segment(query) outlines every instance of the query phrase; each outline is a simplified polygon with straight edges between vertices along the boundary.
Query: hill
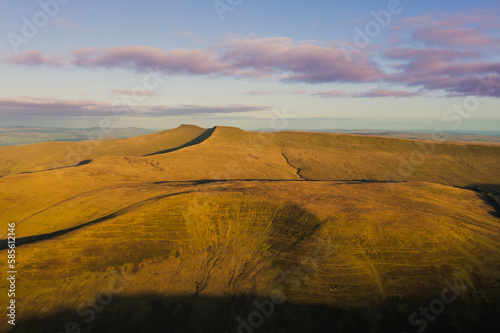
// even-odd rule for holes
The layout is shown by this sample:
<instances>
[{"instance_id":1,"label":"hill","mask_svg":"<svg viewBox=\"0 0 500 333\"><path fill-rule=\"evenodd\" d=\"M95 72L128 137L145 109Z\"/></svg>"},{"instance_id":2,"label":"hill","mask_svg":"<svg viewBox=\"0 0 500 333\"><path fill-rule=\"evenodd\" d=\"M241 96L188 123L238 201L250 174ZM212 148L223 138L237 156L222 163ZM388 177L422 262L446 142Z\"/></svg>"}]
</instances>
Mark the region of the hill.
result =
<instances>
[{"instance_id":1,"label":"hill","mask_svg":"<svg viewBox=\"0 0 500 333\"><path fill-rule=\"evenodd\" d=\"M164 149L172 149L183 145L195 139L207 130L190 125L183 125L177 128L137 137L113 140L106 140L97 136L95 140L91 140L79 142L44 142L32 145L0 147L0 157L1 161L0 176L58 168L76 165L101 156L136 156L152 154Z\"/></svg>"},{"instance_id":2,"label":"hill","mask_svg":"<svg viewBox=\"0 0 500 333\"><path fill-rule=\"evenodd\" d=\"M6 175L0 179L1 220L15 223L20 260L17 267L20 290L17 300L20 311L15 332L67 331L68 324L85 332L148 332L162 330L177 332L309 331L326 332L412 332L422 328L442 332L469 332L479 326L486 331L500 327L496 315L500 302L500 232L494 202L467 187L489 188L492 199L499 185L500 147L444 143L423 144L422 141L351 135L297 132L258 133L223 126L210 130L185 125L176 129L131 139L104 142L87 163L43 172L41 164L32 164L30 173ZM423 151L426 159L409 174L400 175L401 158L411 160L416 151ZM445 307L432 321L418 314L419 308L443 303ZM49 164L61 157L54 152L43 162ZM9 160L22 165L22 153ZM401 179L387 179L387 172L398 175ZM5 269L0 275L5 280Z\"/></svg>"}]
</instances>

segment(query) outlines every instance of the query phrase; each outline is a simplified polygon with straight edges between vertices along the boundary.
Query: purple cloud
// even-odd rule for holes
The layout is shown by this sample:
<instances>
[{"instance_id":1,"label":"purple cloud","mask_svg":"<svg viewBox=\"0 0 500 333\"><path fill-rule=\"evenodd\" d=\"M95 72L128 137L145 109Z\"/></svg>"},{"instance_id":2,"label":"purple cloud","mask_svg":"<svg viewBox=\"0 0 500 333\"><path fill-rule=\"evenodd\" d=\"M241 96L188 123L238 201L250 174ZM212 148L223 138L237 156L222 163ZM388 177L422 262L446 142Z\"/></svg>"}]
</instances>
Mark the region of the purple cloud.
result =
<instances>
[{"instance_id":1,"label":"purple cloud","mask_svg":"<svg viewBox=\"0 0 500 333\"><path fill-rule=\"evenodd\" d=\"M500 62L480 60L478 53L471 51L461 51L446 49L391 49L385 54L389 59L403 61L406 63L394 66L399 72L388 76L389 81L412 86L421 86L428 90L445 90L453 94L458 93L462 94L492 96L500 97L500 92L496 87L499 81L500 67ZM480 89L478 92L478 85L484 85L481 81L493 81L487 89Z\"/></svg>"},{"instance_id":2,"label":"purple cloud","mask_svg":"<svg viewBox=\"0 0 500 333\"><path fill-rule=\"evenodd\" d=\"M340 90L324 91L312 94L313 95L324 98L338 98L357 97L362 98L385 97L414 97L424 95L421 91L416 92L402 91L396 91L388 90L380 88L376 88L366 92L360 93L349 93Z\"/></svg>"},{"instance_id":3,"label":"purple cloud","mask_svg":"<svg viewBox=\"0 0 500 333\"><path fill-rule=\"evenodd\" d=\"M279 94L282 92L272 91L263 91L253 90L255 91L250 91L245 94L252 95L274 95Z\"/></svg>"},{"instance_id":4,"label":"purple cloud","mask_svg":"<svg viewBox=\"0 0 500 333\"><path fill-rule=\"evenodd\" d=\"M245 77L272 77L287 81L315 83L330 82L368 82L377 80L384 75L369 59L368 55L360 58L358 62L349 64L345 58L342 49L316 45L312 43L293 43L291 39L279 37L264 39L227 39L212 49L187 50L177 49L166 51L152 47L138 46L133 46L102 48L84 48L75 52L72 64L79 67L124 68L139 71L145 71L152 68L156 68L168 74L182 74Z\"/></svg>"},{"instance_id":5,"label":"purple cloud","mask_svg":"<svg viewBox=\"0 0 500 333\"><path fill-rule=\"evenodd\" d=\"M264 39L242 39L230 38L225 40L222 45L226 50L220 59L230 64L230 67L234 74L247 72L253 73L257 76L275 76L285 81L314 83L335 82L367 82L374 81L385 76L370 59L370 54L362 55L356 62L348 63L341 48L330 47L317 45L312 42L294 43L290 38L278 37Z\"/></svg>"},{"instance_id":6,"label":"purple cloud","mask_svg":"<svg viewBox=\"0 0 500 333\"><path fill-rule=\"evenodd\" d=\"M488 30L493 29L500 19L497 11L473 10L473 11L453 13L436 13L432 16L428 14L416 17L407 18L402 20L402 26L406 28L413 29L412 39L422 42L429 46L469 48L486 47L490 47L496 43L498 44L499 39L490 35Z\"/></svg>"},{"instance_id":7,"label":"purple cloud","mask_svg":"<svg viewBox=\"0 0 500 333\"><path fill-rule=\"evenodd\" d=\"M399 47L406 37L397 34L390 37L392 48L386 49L371 47L360 51L356 61L348 62L338 41L320 42L312 40L299 42L286 37L260 38L226 38L207 48L190 50L186 49L165 50L148 46L91 47L79 49L71 54L67 62L74 67L95 68L119 68L142 72L153 70L169 75L193 75L213 77L258 78L267 78L289 83L360 83L395 84L408 87L418 87L419 91L443 90L452 95L479 95L500 97L498 86L500 71L500 63L493 52L495 45L500 45L497 40L488 33L497 26L499 17L496 12L474 11L469 13L442 14L437 13L405 18L392 28L393 32L410 29L412 41L418 41L419 48L405 48ZM62 57L46 56L36 50L14 55L2 56L0 60L6 63L27 66L49 66L56 67L67 66ZM379 97L385 92L374 90L367 96L346 93L342 91L324 91L312 95L324 97ZM271 95L279 92L250 91L250 95ZM402 91L399 96L389 93L385 96L397 97L416 93ZM188 36L188 32L180 31L173 34ZM481 81L489 81L487 89ZM374 62L384 57L384 62ZM484 87L478 90L478 83Z\"/></svg>"},{"instance_id":8,"label":"purple cloud","mask_svg":"<svg viewBox=\"0 0 500 333\"><path fill-rule=\"evenodd\" d=\"M1 56L1 60L3 63L19 65L20 66L30 66L28 67L37 66L62 67L66 65L60 56L45 56L42 52L36 51L25 51L27 52L11 55L7 55Z\"/></svg>"},{"instance_id":9,"label":"purple cloud","mask_svg":"<svg viewBox=\"0 0 500 333\"><path fill-rule=\"evenodd\" d=\"M217 55L213 51L207 50L192 50L174 49L170 52L152 47L140 46L126 46L120 47L96 48L98 47L80 49L74 53L73 65L79 67L94 67L117 68L124 68L139 71L147 71L154 68L168 74L182 74L205 75L215 73L224 69L227 65L217 59Z\"/></svg>"},{"instance_id":10,"label":"purple cloud","mask_svg":"<svg viewBox=\"0 0 500 333\"><path fill-rule=\"evenodd\" d=\"M155 92L144 90L124 90L112 89L110 92L111 94L116 95L127 95L146 96L157 96L162 94L160 94Z\"/></svg>"},{"instance_id":11,"label":"purple cloud","mask_svg":"<svg viewBox=\"0 0 500 333\"><path fill-rule=\"evenodd\" d=\"M233 104L229 105L203 105L147 106L137 106L129 107L125 105L119 105L113 106L108 103L92 101L81 101L35 98L21 97L23 98L0 98L0 116L67 116L78 117L85 116L92 117L115 116L140 117L155 117L185 115L199 115L241 113L256 111L267 111L272 109L272 106Z\"/></svg>"}]
</instances>

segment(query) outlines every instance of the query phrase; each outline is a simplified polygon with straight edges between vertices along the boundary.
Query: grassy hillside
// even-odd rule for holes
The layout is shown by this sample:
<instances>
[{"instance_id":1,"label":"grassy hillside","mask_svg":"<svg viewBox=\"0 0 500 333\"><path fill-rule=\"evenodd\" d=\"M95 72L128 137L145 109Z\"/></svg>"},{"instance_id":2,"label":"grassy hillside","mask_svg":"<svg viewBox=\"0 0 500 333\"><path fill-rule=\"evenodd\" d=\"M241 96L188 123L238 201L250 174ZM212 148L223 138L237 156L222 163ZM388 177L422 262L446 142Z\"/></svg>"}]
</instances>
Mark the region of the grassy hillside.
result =
<instances>
[{"instance_id":1,"label":"grassy hillside","mask_svg":"<svg viewBox=\"0 0 500 333\"><path fill-rule=\"evenodd\" d=\"M359 136L298 132L266 133L246 132L235 128L217 127L211 136L197 144L174 151L147 156L109 156L97 157L87 164L69 168L4 177L0 178L0 202L4 208L0 213L2 220L19 222L19 236L29 236L64 229L94 218L105 216L108 211L122 209L148 195L148 184L169 181L184 181L210 179L221 180L240 179L311 180L424 181L463 187L474 186L478 184L500 185L500 147L454 144L435 144L433 153L426 156L422 164L412 166L413 173L401 175L398 170L402 159L413 154L422 145L420 141ZM137 138L129 150L137 149L151 140L156 146L152 148L140 148L144 151L157 151L161 148L176 146L203 132L201 128L184 126L177 129ZM146 189L124 196L111 193L131 183L141 185ZM67 222L54 223L46 214L53 211L70 217L79 215L86 219L69 218ZM116 154L126 152L118 150L123 141L111 142L109 148L104 141L102 150L106 148ZM99 203L103 200L109 201L104 208ZM392 189L392 185L387 184L387 190Z\"/></svg>"},{"instance_id":2,"label":"grassy hillside","mask_svg":"<svg viewBox=\"0 0 500 333\"><path fill-rule=\"evenodd\" d=\"M17 300L25 318L30 314L42 316L67 309L74 309L49 325L48 329L62 330L67 318L94 332L96 322L88 324L75 311L81 303L96 298L96 293L106 287L113 275L112 269L125 269L133 276L123 295L150 294L159 299L177 295L196 295L197 299L214 296L223 299L233 295L238 306L229 311L226 323L217 322L219 329L234 331L238 324L236 318L251 310L251 302L244 301L244 295L249 294L258 301L268 298L273 289L282 291L290 304L345 309L380 308L400 299L398 314L402 316L444 288L443 281L459 279L466 287L461 296L461 302L476 304L498 300L500 296L500 236L498 232L499 220L488 213L488 206L472 192L428 183L400 183L396 196L387 192L384 184L337 182L239 182L198 185L187 183L164 184L150 190L169 192L170 196L147 201L111 218L53 239L22 247L23 259L18 269L23 272L18 283L24 288ZM193 300L192 315L203 315L198 328L215 324L209 320L215 308ZM109 317L118 311L124 316L129 305L115 302L100 315ZM134 308L133 315L144 320L152 312L150 304L146 303ZM383 315L372 319L374 327L382 324ZM345 310L342 320L348 321L352 312ZM196 193L200 186L209 186L201 193ZM276 324L277 318L270 318L269 325ZM301 272L289 273L298 267L302 267ZM174 308L179 304L163 304Z\"/></svg>"},{"instance_id":3,"label":"grassy hillside","mask_svg":"<svg viewBox=\"0 0 500 333\"><path fill-rule=\"evenodd\" d=\"M15 332L64 331L67 321L75 321L83 332L149 332L161 330L180 332L238 332L238 316L245 318L255 310L254 300L261 302L278 293L288 300L258 328L265 332L337 331L342 332L416 332L407 319L415 311L440 296L448 281L462 286L454 302L446 305L445 313L429 324L429 332L466 332L477 325L490 330L500 301L500 226L497 214L500 160L500 147L443 143L423 146L421 141L364 136L297 132L257 133L222 126L209 130L185 125L176 129L131 139L102 142L86 164L38 172L59 159L57 151L36 162L37 145L22 147L0 163L2 170L32 170L28 173L0 177L0 220L15 223L19 256L19 323ZM116 270L132 276L102 309L96 305L93 319L87 308L115 283ZM415 161L416 152L426 150L425 159L406 174L399 169L402 159ZM399 175L397 179L387 179L387 171ZM0 226L2 237L7 233L6 223ZM466 188L482 188L482 195ZM49 142L42 148L51 150Z\"/></svg>"},{"instance_id":4,"label":"grassy hillside","mask_svg":"<svg viewBox=\"0 0 500 333\"><path fill-rule=\"evenodd\" d=\"M113 140L102 140L98 138L94 141L70 142L45 142L31 145L0 147L0 176L28 172L58 168L74 165L101 156L135 156L151 154L167 149L175 148L194 140L207 130L191 125L183 125L174 129L132 138Z\"/></svg>"}]
</instances>

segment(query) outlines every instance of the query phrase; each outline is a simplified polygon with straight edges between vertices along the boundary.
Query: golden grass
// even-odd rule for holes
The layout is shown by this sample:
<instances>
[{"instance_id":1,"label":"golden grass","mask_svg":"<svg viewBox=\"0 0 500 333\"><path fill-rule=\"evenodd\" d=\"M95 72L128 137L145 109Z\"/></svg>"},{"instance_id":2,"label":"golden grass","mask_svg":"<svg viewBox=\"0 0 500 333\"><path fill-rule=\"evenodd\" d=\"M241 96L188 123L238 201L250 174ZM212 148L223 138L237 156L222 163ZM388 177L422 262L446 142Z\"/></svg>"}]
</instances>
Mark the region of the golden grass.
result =
<instances>
[{"instance_id":1,"label":"golden grass","mask_svg":"<svg viewBox=\"0 0 500 333\"><path fill-rule=\"evenodd\" d=\"M0 220L17 223L17 237L34 236L80 226L98 219L103 220L55 238L19 247L22 258L18 265L20 290L18 299L21 319L33 314L42 315L64 308L74 308L103 288L112 276L112 270L127 267L136 276L127 289L126 294L192 295L197 294L224 296L250 293L266 298L274 287L283 290L291 302L307 305L321 303L342 307L373 307L395 297L411 300L421 300L442 289L443 279L452 280L457 274L469 287L462 297L465 302L486 302L500 299L500 245L499 220L490 213L492 209L475 192L450 186L499 185L500 147L453 144L436 144L435 151L407 177L408 183L384 184L386 170L397 170L401 156L406 157L420 147L420 141L360 136L295 132L271 133L246 132L235 128L218 127L208 139L198 144L165 154L139 156L181 145L204 132L201 128L183 127L145 137L105 143L89 164L63 169L0 177ZM16 156L1 165L2 170L28 170L53 161L58 152L37 164ZM304 266L306 262L315 268L308 273L283 279L283 274ZM233 181L200 183L194 181L207 179ZM24 153L38 148L26 146ZM361 182L357 180L377 180L382 182ZM51 142L42 147L51 149Z\"/></svg>"}]
</instances>

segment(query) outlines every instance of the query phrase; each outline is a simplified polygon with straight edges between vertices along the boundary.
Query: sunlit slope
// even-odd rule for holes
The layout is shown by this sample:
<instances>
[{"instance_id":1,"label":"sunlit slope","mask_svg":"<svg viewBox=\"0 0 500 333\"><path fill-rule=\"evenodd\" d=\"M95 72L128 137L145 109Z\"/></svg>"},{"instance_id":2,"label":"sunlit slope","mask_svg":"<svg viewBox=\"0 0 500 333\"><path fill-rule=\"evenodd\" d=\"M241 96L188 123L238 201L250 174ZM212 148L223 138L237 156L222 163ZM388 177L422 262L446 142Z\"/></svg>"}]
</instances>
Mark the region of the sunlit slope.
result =
<instances>
[{"instance_id":1,"label":"sunlit slope","mask_svg":"<svg viewBox=\"0 0 500 333\"><path fill-rule=\"evenodd\" d=\"M316 135L312 133L298 132L285 132L278 134L278 142L291 164L300 169L300 174L307 179L361 179L384 180L418 180L458 186L467 186L480 183L493 184L500 184L500 147L483 145L452 143L440 143L436 141L424 141L349 135L327 134Z\"/></svg>"},{"instance_id":2,"label":"sunlit slope","mask_svg":"<svg viewBox=\"0 0 500 333\"><path fill-rule=\"evenodd\" d=\"M55 170L8 176L0 178L0 219L20 224L20 237L56 231L105 216L107 212L124 208L137 197L147 198L149 184L172 181L245 179L296 180L373 180L378 181L397 180L414 180L432 182L456 186L470 186L478 184L500 185L500 147L456 144L435 144L431 146L426 142L410 140L333 134L293 132L271 133L247 132L236 128L218 127L209 137L199 143L175 151L147 156L110 156L96 157L89 164ZM150 136L138 137L133 139L144 143L143 151L163 151L166 145L175 146L200 133L204 129L188 126L182 126L177 129L150 135L157 140L158 146L148 149ZM398 173L402 159L409 159L416 150L421 151L422 145L433 150L420 165L413 165L411 173ZM68 216L77 215L78 205L82 207L79 217L71 220L72 226L62 222L54 215L51 219L40 213L59 209L59 213ZM180 141L162 141L161 137L166 134ZM131 188L130 193L122 196L119 192L121 187ZM63 203L72 204L71 209L66 210ZM134 192L135 183L140 190ZM7 229L2 227L2 236ZM100 198L95 203L92 198Z\"/></svg>"},{"instance_id":3,"label":"sunlit slope","mask_svg":"<svg viewBox=\"0 0 500 333\"><path fill-rule=\"evenodd\" d=\"M207 130L193 125L182 125L178 128L132 138L113 140L104 140L96 136L94 141L74 142L47 142L29 145L0 147L0 176L25 172L58 168L75 165L83 161L91 160L100 156L135 156L146 155L181 146L197 138Z\"/></svg>"},{"instance_id":4,"label":"sunlit slope","mask_svg":"<svg viewBox=\"0 0 500 333\"><path fill-rule=\"evenodd\" d=\"M241 182L198 185L183 183L150 185L148 193L171 195L143 202L120 215L53 239L22 247L23 260L18 264L20 293L16 300L23 311L19 315L18 322L31 315L41 316L64 309L73 309L69 318L59 317L57 323L64 325L67 320L81 321L88 318L78 316L76 309L107 287L113 278L112 269L126 268L132 276L122 295L156 294L165 296L188 295L193 302L204 296L227 296L237 302L239 295L250 294L258 300L267 299L273 289L281 290L292 304L324 304L345 308L381 307L395 297L405 300L399 306L408 306L439 294L445 286L444 280L454 281L456 277L467 287L460 296L461 302L487 304L500 300L500 249L499 220L489 213L491 209L473 192L441 185L411 182L395 184L396 192L387 191L387 184L340 182ZM134 305L133 315L140 321L149 315L151 299ZM240 307L230 307L226 329L237 327L236 317L252 310ZM131 310L126 305L115 302L105 308L101 316L108 318L120 308L123 315ZM302 278L284 274L305 263L311 266L302 266ZM202 325L222 324L214 312ZM63 325L49 329L63 331ZM61 216L62 224L70 217ZM244 303L251 305L252 298Z\"/></svg>"},{"instance_id":5,"label":"sunlit slope","mask_svg":"<svg viewBox=\"0 0 500 333\"><path fill-rule=\"evenodd\" d=\"M396 181L411 180L427 181L456 186L468 186L472 184L500 184L500 147L484 145L455 143L441 143L437 141L426 141L339 134L303 132L284 132L268 133L246 132L236 128L220 127L209 140L200 145L219 147L228 153L232 151L245 152L248 157L264 161L271 153L276 159L280 154L285 160L302 178L312 180L392 180ZM249 158L242 161L237 163L244 164Z\"/></svg>"},{"instance_id":6,"label":"sunlit slope","mask_svg":"<svg viewBox=\"0 0 500 333\"><path fill-rule=\"evenodd\" d=\"M213 134L206 140L198 144L175 152L147 157L138 157L131 161L124 157L104 157L93 161L89 167L101 173L111 169L112 165L117 165L119 172L130 177L140 177L141 173L136 165L154 165L157 170L148 169L148 176L169 180L213 179L283 179L332 180L427 181L456 186L470 186L476 184L500 184L500 147L494 146L472 145L350 135L343 135L322 133L290 132L268 133L248 132L235 128L217 127Z\"/></svg>"},{"instance_id":7,"label":"sunlit slope","mask_svg":"<svg viewBox=\"0 0 500 333\"><path fill-rule=\"evenodd\" d=\"M174 180L227 179L299 179L294 170L281 155L279 148L274 146L260 148L260 157L230 146L221 145L210 147L210 138L203 143L168 153L144 157L123 157L109 156L97 158L88 164L70 168L4 177L0 178L0 203L3 208L0 212L0 218L6 221L14 221L19 224L19 236L28 236L60 230L72 226L62 222L59 218L52 219L41 213L56 209L66 216L79 216L78 205L85 208L80 218L69 220L75 225L94 218L98 218L110 210L124 208L137 197L143 197L146 193L141 192L142 188L148 189L148 184ZM128 184L133 188L137 183L138 191L131 190L128 195L112 194L115 189ZM72 204L71 209L66 210L66 204ZM2 236L6 229L2 227Z\"/></svg>"}]
</instances>

